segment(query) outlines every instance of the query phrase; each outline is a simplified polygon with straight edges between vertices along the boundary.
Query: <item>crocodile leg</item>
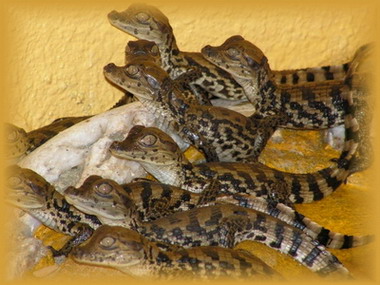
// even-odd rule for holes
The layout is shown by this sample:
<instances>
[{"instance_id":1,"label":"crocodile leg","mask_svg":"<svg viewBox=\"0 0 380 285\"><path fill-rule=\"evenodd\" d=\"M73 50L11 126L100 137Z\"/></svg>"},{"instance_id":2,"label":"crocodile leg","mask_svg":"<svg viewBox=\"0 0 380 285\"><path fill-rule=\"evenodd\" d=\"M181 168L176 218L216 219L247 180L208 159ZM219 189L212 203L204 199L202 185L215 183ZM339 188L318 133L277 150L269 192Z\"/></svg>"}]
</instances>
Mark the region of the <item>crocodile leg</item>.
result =
<instances>
[{"instance_id":1,"label":"crocodile leg","mask_svg":"<svg viewBox=\"0 0 380 285\"><path fill-rule=\"evenodd\" d=\"M68 256L72 249L85 241L89 238L90 238L94 230L87 225L79 224L77 226L79 231L77 235L70 239L61 249L57 250L50 246L48 248L51 250L54 257L64 256Z\"/></svg>"}]
</instances>

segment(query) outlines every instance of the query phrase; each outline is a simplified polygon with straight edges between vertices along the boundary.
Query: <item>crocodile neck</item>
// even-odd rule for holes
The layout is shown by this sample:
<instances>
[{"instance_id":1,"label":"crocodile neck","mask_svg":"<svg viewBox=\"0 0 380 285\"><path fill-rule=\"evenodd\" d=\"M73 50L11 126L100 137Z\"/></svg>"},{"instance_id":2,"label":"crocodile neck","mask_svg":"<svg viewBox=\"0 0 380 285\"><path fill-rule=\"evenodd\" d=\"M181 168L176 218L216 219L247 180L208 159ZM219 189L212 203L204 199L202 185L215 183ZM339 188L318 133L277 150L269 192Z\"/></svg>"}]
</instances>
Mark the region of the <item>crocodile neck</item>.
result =
<instances>
[{"instance_id":1,"label":"crocodile neck","mask_svg":"<svg viewBox=\"0 0 380 285\"><path fill-rule=\"evenodd\" d=\"M173 186L180 187L184 184L187 179L187 175L186 175L188 171L183 171L184 168L189 168L191 172L192 166L183 155L180 156L178 160L172 164L156 166L148 162L140 162L140 163L146 171L155 177L159 181L162 183L168 184Z\"/></svg>"},{"instance_id":2,"label":"crocodile neck","mask_svg":"<svg viewBox=\"0 0 380 285\"><path fill-rule=\"evenodd\" d=\"M261 106L268 104L268 101L272 102L276 98L275 94L277 87L276 83L273 79L273 75L271 71L264 68L261 68L257 73L250 78L246 78L234 75L234 79L241 85L248 99L255 108L256 111L260 109Z\"/></svg>"},{"instance_id":3,"label":"crocodile neck","mask_svg":"<svg viewBox=\"0 0 380 285\"><path fill-rule=\"evenodd\" d=\"M175 37L173 33L169 33L166 37L166 41L160 43L156 43L159 49L161 57L161 63L163 68L169 73L171 77L175 78L185 72L186 72L186 69L180 69L179 66L187 66L188 63L181 51L178 48Z\"/></svg>"}]
</instances>

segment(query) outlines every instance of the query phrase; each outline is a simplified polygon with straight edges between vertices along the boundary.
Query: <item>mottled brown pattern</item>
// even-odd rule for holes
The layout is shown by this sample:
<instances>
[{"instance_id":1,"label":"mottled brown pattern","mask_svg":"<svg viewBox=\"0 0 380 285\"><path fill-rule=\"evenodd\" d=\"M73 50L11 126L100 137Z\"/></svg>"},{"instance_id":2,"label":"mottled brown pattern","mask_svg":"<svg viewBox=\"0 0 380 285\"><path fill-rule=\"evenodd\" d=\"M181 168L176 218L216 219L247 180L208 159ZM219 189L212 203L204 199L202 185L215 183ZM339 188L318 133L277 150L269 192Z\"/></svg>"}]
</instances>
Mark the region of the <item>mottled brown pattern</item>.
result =
<instances>
[{"instance_id":1,"label":"mottled brown pattern","mask_svg":"<svg viewBox=\"0 0 380 285\"><path fill-rule=\"evenodd\" d=\"M64 191L64 195L67 201L85 213L97 216L104 224L119 225L129 220L131 216L137 216L139 220L145 222L155 220L172 214L178 211L184 211L198 207L203 207L223 203L228 203L252 209L274 217L279 220L299 229L329 248L349 248L366 244L371 240L371 236L351 236L333 232L319 225L286 205L256 197L254 198L247 195L229 195L219 194L218 183L211 183L210 188L206 189L201 193L194 193L169 185L151 181L142 181L121 185L109 179L104 179L98 176L89 176L79 188L70 187Z\"/></svg>"},{"instance_id":2,"label":"mottled brown pattern","mask_svg":"<svg viewBox=\"0 0 380 285\"><path fill-rule=\"evenodd\" d=\"M149 60L145 61L132 61L124 67L118 67L113 64L108 64L104 69L105 76L120 87L135 94L139 99L156 117L158 121L169 122L170 131L178 134L187 142L191 143L204 153L208 161L242 161L247 159L256 160L278 125L285 121L286 116L282 114L277 114L263 119L249 118L239 113L226 108L211 106L204 106L190 102L162 68Z\"/></svg>"},{"instance_id":3,"label":"mottled brown pattern","mask_svg":"<svg viewBox=\"0 0 380 285\"><path fill-rule=\"evenodd\" d=\"M244 90L232 78L228 73L205 60L200 53L191 53L181 52L177 47L175 38L168 20L158 9L152 6L137 4L132 4L127 10L119 13L115 11L109 13L108 18L112 25L138 38L155 42L159 48L162 60L162 66L170 75L174 79L185 73L193 71L195 69L200 72L200 76L192 82L191 87L195 94L206 92L211 96L234 100L239 99L245 99Z\"/></svg>"},{"instance_id":4,"label":"mottled brown pattern","mask_svg":"<svg viewBox=\"0 0 380 285\"><path fill-rule=\"evenodd\" d=\"M109 266L135 276L148 278L173 279L238 279L263 280L278 280L282 279L280 275L259 259L253 255L243 250L235 250L217 247L197 247L186 249L178 246L166 245L156 242L150 241L134 231L120 227L113 227L104 225L97 229L89 241L84 245L79 246L73 251L71 256L77 261L83 263ZM166 250L162 250L163 245Z\"/></svg>"},{"instance_id":5,"label":"mottled brown pattern","mask_svg":"<svg viewBox=\"0 0 380 285\"><path fill-rule=\"evenodd\" d=\"M276 81L276 75L269 67L268 60L259 48L250 42L245 40L240 36L233 36L226 40L221 46L217 47L206 46L202 50L202 54L213 63L229 72L245 89L247 97L251 103L255 106L256 114L262 116L266 116L280 111L284 112L289 116L289 120L282 126L290 128L313 129L320 129L333 127L343 123L344 113L344 106L343 99L350 90L344 81L346 77L340 80L324 80L320 82L310 82L302 84L278 84ZM349 67L345 64L343 69L346 73ZM329 79L333 78L332 73Z\"/></svg>"},{"instance_id":6,"label":"mottled brown pattern","mask_svg":"<svg viewBox=\"0 0 380 285\"><path fill-rule=\"evenodd\" d=\"M193 92L197 93L200 88L209 93L209 95L232 100L241 99L246 99L246 93L242 87L233 79L229 73L205 60L203 56L199 53L182 52L178 48L172 28L167 17L155 7L146 5L141 5L133 4L126 10L122 12L113 11L107 15L111 24L123 31L128 33L133 36L155 42L158 46L160 50L162 59L162 67L169 73L172 78L176 78L180 75L195 67L202 73L192 84ZM292 70L274 71L274 79L277 84L285 84L296 85L313 82L322 82L334 80L341 80L345 75L349 66L349 62L341 65L331 66L315 67Z\"/></svg>"},{"instance_id":7,"label":"mottled brown pattern","mask_svg":"<svg viewBox=\"0 0 380 285\"><path fill-rule=\"evenodd\" d=\"M8 184L6 199L7 202L25 211L50 228L61 233L69 235L74 237L59 251L53 250L53 253L58 255L63 254L67 254L72 248L72 247L85 240L89 237L94 229L100 225L99 221L96 217L81 212L66 202L63 196L55 190L53 186L42 177L32 170L17 166L13 166L8 169L9 176L7 180Z\"/></svg>"}]
</instances>

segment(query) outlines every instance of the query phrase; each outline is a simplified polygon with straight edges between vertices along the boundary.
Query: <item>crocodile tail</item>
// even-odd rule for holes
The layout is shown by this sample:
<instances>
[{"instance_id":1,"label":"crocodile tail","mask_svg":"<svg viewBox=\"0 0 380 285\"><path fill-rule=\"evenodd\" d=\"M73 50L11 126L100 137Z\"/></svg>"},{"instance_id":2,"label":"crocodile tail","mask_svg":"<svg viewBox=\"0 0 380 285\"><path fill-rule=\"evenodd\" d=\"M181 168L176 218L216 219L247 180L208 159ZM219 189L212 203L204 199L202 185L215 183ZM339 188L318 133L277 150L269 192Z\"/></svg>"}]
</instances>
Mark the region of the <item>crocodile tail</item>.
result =
<instances>
[{"instance_id":1,"label":"crocodile tail","mask_svg":"<svg viewBox=\"0 0 380 285\"><path fill-rule=\"evenodd\" d=\"M350 273L339 260L322 245L305 233L277 219L261 213L257 213L256 217L251 216L231 215L221 221L220 233L222 242L226 241L227 245L232 246L244 240L253 240L265 244L269 247L281 252L292 257L297 261L312 271L322 275L328 275L335 273L349 277ZM233 235L233 241L229 236ZM231 240L233 244L228 244Z\"/></svg>"},{"instance_id":2,"label":"crocodile tail","mask_svg":"<svg viewBox=\"0 0 380 285\"><path fill-rule=\"evenodd\" d=\"M296 222L296 227L301 229L313 238L319 241L320 243L328 248L339 249L346 249L360 246L368 244L374 240L374 235L368 235L360 236L348 235L334 232L322 226L301 214L295 211L288 207L292 211L293 211L294 219ZM286 207L285 205L280 205L281 208Z\"/></svg>"},{"instance_id":3,"label":"crocodile tail","mask_svg":"<svg viewBox=\"0 0 380 285\"><path fill-rule=\"evenodd\" d=\"M351 63L347 62L339 65L335 65L316 67L312 67L299 69L289 70L273 71L274 77L276 84L281 84L300 85L306 83L315 82L319 82L335 80L342 80L346 75Z\"/></svg>"},{"instance_id":4,"label":"crocodile tail","mask_svg":"<svg viewBox=\"0 0 380 285\"><path fill-rule=\"evenodd\" d=\"M304 232L314 239L318 240L320 243L328 248L340 249L344 249L361 246L373 241L374 237L370 235L360 236L344 235L346 234L337 233L327 229L296 211L292 208L284 204L258 197L253 198L249 195L236 194L231 196L221 196L217 198L217 202L226 202L262 212L276 218Z\"/></svg>"},{"instance_id":5,"label":"crocodile tail","mask_svg":"<svg viewBox=\"0 0 380 285\"><path fill-rule=\"evenodd\" d=\"M354 158L354 155L358 146L359 136L359 126L355 116L355 107L353 103L352 91L342 93L344 94L343 102L345 110L345 116L344 120L345 130L345 142L340 157L332 160L336 163L335 165L318 171L314 173L304 174L288 174L283 177L290 186L291 184L291 192L289 198L293 203L308 203L319 200L327 196L336 190L341 184L346 182L347 177L351 174L350 165Z\"/></svg>"}]
</instances>

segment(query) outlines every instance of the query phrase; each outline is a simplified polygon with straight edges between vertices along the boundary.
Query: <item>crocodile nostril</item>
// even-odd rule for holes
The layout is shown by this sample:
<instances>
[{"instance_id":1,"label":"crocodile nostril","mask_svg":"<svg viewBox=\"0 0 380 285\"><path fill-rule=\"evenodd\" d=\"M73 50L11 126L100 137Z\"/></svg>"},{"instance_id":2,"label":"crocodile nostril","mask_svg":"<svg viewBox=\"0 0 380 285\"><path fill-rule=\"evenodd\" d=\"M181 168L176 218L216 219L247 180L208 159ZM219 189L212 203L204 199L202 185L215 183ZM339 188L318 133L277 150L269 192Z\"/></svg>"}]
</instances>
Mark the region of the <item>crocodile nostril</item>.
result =
<instances>
[{"instance_id":1,"label":"crocodile nostril","mask_svg":"<svg viewBox=\"0 0 380 285\"><path fill-rule=\"evenodd\" d=\"M207 56L211 57L215 55L215 53L213 49L210 45L206 45L208 46L203 47L201 51L201 53Z\"/></svg>"},{"instance_id":2,"label":"crocodile nostril","mask_svg":"<svg viewBox=\"0 0 380 285\"><path fill-rule=\"evenodd\" d=\"M116 66L114 63L110 63L105 66L104 67L104 72L110 73L111 72L115 70Z\"/></svg>"}]
</instances>

